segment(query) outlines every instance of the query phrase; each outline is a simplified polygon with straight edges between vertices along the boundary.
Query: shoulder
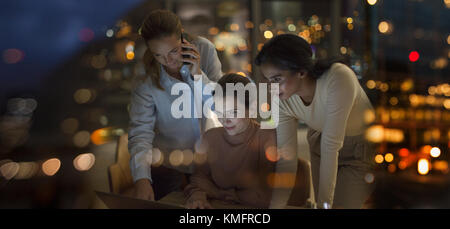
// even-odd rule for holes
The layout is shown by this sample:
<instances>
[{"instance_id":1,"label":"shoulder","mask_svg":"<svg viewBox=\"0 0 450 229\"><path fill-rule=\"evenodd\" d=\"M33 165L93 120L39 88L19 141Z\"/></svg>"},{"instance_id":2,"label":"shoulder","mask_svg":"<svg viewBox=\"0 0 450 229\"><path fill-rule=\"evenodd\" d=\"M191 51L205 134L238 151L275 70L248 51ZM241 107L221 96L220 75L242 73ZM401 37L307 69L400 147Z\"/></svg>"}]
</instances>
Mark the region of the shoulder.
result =
<instances>
[{"instance_id":1,"label":"shoulder","mask_svg":"<svg viewBox=\"0 0 450 229\"><path fill-rule=\"evenodd\" d=\"M210 52L211 50L215 50L215 47L213 43L209 40L203 37L199 36L192 42L198 47L198 48L200 52Z\"/></svg>"},{"instance_id":2,"label":"shoulder","mask_svg":"<svg viewBox=\"0 0 450 229\"><path fill-rule=\"evenodd\" d=\"M274 129L259 129L259 133L258 135L260 148L261 147L265 149L266 149L270 147L276 147L277 145L277 139L276 130ZM265 154L265 151L264 152Z\"/></svg>"},{"instance_id":3,"label":"shoulder","mask_svg":"<svg viewBox=\"0 0 450 229\"><path fill-rule=\"evenodd\" d=\"M335 85L340 87L345 86L351 87L355 86L358 81L356 75L352 69L346 65L341 63L334 63L330 68L324 75L323 79L319 78L319 80L322 80L326 85L331 86Z\"/></svg>"},{"instance_id":4,"label":"shoulder","mask_svg":"<svg viewBox=\"0 0 450 229\"><path fill-rule=\"evenodd\" d=\"M204 138L207 139L214 138L218 136L222 133L223 133L224 129L223 127L216 127L212 128L208 130L204 133Z\"/></svg>"},{"instance_id":5,"label":"shoulder","mask_svg":"<svg viewBox=\"0 0 450 229\"><path fill-rule=\"evenodd\" d=\"M260 139L264 141L262 142L273 142L273 139L276 139L276 129L261 129L260 124L256 122L258 130L257 131L258 134Z\"/></svg>"},{"instance_id":6,"label":"shoulder","mask_svg":"<svg viewBox=\"0 0 450 229\"><path fill-rule=\"evenodd\" d=\"M300 97L297 95L295 94L290 97L284 100L279 99L279 109L280 115L284 115L296 117L296 112L299 108L300 110L301 104L302 103Z\"/></svg>"},{"instance_id":7,"label":"shoulder","mask_svg":"<svg viewBox=\"0 0 450 229\"><path fill-rule=\"evenodd\" d=\"M346 65L341 63L334 63L330 68L330 72L333 73L345 73L351 75L355 75L352 69Z\"/></svg>"},{"instance_id":8,"label":"shoulder","mask_svg":"<svg viewBox=\"0 0 450 229\"><path fill-rule=\"evenodd\" d=\"M264 139L270 139L276 137L276 130L274 129L259 129L259 131L258 131L260 135Z\"/></svg>"},{"instance_id":9,"label":"shoulder","mask_svg":"<svg viewBox=\"0 0 450 229\"><path fill-rule=\"evenodd\" d=\"M353 79L357 79L356 76L356 75L352 69L346 65L341 63L334 63L326 73L326 78L328 78L328 80L336 80L340 78ZM333 77L337 75L340 77Z\"/></svg>"},{"instance_id":10,"label":"shoulder","mask_svg":"<svg viewBox=\"0 0 450 229\"><path fill-rule=\"evenodd\" d=\"M143 76L140 78L138 78L133 81L131 90L134 92L142 93L143 92L150 92L151 89L153 85L153 83L150 77L151 76Z\"/></svg>"}]
</instances>

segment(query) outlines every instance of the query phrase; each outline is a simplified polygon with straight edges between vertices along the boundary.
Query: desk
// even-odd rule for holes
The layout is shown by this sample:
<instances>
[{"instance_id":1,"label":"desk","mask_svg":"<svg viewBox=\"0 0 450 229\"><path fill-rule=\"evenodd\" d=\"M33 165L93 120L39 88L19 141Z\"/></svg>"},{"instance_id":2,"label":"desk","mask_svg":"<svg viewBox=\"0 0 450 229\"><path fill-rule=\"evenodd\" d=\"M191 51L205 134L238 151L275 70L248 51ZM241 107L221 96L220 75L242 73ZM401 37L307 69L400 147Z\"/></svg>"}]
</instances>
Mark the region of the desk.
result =
<instances>
[{"instance_id":1,"label":"desk","mask_svg":"<svg viewBox=\"0 0 450 229\"><path fill-rule=\"evenodd\" d=\"M209 200L209 201L211 205L214 209L256 209L255 207L247 206L246 205L234 204L227 202L219 200ZM167 195L158 201L160 202L170 204L180 205L184 205L185 201L185 197L183 193L184 192L172 192ZM285 209L309 209L305 206L286 206Z\"/></svg>"},{"instance_id":2,"label":"desk","mask_svg":"<svg viewBox=\"0 0 450 229\"><path fill-rule=\"evenodd\" d=\"M167 195L158 201L160 202L170 204L180 205L184 205L185 201L185 197L183 192L172 192ZM236 204L234 204L219 200L210 200L209 202L214 209L255 209L254 207Z\"/></svg>"},{"instance_id":3,"label":"desk","mask_svg":"<svg viewBox=\"0 0 450 229\"><path fill-rule=\"evenodd\" d=\"M166 208L173 209L170 205L174 205L176 209L184 206L185 201L185 197L183 192L172 192L156 202L155 204L145 203L149 201L136 199L132 197L110 193L97 192L95 203L91 208L102 209L109 209L109 208L98 195L101 194L111 201L108 205L118 209L161 209L168 209ZM210 200L211 206L215 209L257 209L254 207L231 203L219 200ZM285 209L304 209L307 207L303 206L299 207L295 206L286 206ZM167 204L170 206L158 206L157 203Z\"/></svg>"}]
</instances>

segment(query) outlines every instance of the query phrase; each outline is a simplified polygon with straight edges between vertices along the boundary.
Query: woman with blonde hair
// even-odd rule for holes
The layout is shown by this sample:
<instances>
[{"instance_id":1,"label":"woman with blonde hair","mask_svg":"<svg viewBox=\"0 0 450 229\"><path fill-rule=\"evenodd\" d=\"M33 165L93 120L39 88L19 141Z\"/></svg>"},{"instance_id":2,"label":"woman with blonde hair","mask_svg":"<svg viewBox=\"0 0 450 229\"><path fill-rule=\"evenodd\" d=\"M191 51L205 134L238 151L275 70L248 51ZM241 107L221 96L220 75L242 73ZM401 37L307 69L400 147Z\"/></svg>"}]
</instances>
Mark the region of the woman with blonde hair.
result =
<instances>
[{"instance_id":1,"label":"woman with blonde hair","mask_svg":"<svg viewBox=\"0 0 450 229\"><path fill-rule=\"evenodd\" d=\"M172 88L176 83L187 84L193 92L194 80L202 80L203 84L218 80L222 74L221 65L214 45L207 39L200 37L193 37L183 32L183 28L179 19L174 13L166 10L157 10L151 12L145 19L139 31L148 48L145 53L143 60L146 67L146 78L136 81L131 93L129 133L129 151L131 155L130 167L135 184L132 193L133 197L151 200L158 199L175 190L181 190L183 184L186 180L185 174L192 173L192 165L183 165L177 166L169 163L169 154L175 150L194 150L194 146L204 129L204 119L192 118L175 118L171 112L171 105L179 96L170 94ZM162 166L152 168L151 163L161 157L164 159Z\"/></svg>"}]
</instances>

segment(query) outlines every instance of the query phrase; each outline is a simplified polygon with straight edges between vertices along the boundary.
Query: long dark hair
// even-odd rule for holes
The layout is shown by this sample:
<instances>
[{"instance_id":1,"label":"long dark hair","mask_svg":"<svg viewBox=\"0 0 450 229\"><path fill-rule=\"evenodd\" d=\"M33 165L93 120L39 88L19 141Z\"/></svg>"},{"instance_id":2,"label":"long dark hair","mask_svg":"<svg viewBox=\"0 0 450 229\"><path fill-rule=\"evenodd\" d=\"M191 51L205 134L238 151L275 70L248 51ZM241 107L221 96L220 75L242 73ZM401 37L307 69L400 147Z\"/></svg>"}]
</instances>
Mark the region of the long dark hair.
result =
<instances>
[{"instance_id":1,"label":"long dark hair","mask_svg":"<svg viewBox=\"0 0 450 229\"><path fill-rule=\"evenodd\" d=\"M293 72L307 71L308 75L316 79L318 78L331 67L331 65L337 62L345 63L341 57L336 57L325 60L314 61L312 58L313 54L311 47L306 40L296 35L290 34L283 34L274 37L266 43L265 43L255 60L255 64L259 66L266 63L269 63L283 70L289 70Z\"/></svg>"}]
</instances>

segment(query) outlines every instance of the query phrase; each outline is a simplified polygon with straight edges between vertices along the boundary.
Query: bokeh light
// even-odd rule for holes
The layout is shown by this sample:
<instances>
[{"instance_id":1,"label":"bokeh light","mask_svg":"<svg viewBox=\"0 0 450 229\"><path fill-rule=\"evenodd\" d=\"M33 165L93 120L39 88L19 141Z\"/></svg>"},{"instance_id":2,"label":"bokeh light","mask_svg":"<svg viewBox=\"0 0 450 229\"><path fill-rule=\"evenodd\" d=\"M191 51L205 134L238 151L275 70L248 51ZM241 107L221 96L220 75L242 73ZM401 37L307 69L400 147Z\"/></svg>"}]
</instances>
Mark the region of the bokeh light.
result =
<instances>
[{"instance_id":1,"label":"bokeh light","mask_svg":"<svg viewBox=\"0 0 450 229\"><path fill-rule=\"evenodd\" d=\"M152 160L151 162L152 166L158 167L162 165L164 161L164 154L158 149L160 148L153 148L151 154L152 152Z\"/></svg>"},{"instance_id":2,"label":"bokeh light","mask_svg":"<svg viewBox=\"0 0 450 229\"><path fill-rule=\"evenodd\" d=\"M425 175L429 173L430 168L430 164L428 160L426 159L420 159L417 164L417 170L420 175Z\"/></svg>"},{"instance_id":3,"label":"bokeh light","mask_svg":"<svg viewBox=\"0 0 450 229\"><path fill-rule=\"evenodd\" d=\"M216 27L211 27L208 31L209 34L212 35L217 35L219 31L220 30Z\"/></svg>"},{"instance_id":4,"label":"bokeh light","mask_svg":"<svg viewBox=\"0 0 450 229\"><path fill-rule=\"evenodd\" d=\"M369 124L374 122L376 118L375 112L372 110L369 109L364 112L364 120L366 124Z\"/></svg>"},{"instance_id":5,"label":"bokeh light","mask_svg":"<svg viewBox=\"0 0 450 229\"><path fill-rule=\"evenodd\" d=\"M379 154L378 153L375 157L375 162L379 164L383 163L384 159L383 155Z\"/></svg>"},{"instance_id":6,"label":"bokeh light","mask_svg":"<svg viewBox=\"0 0 450 229\"><path fill-rule=\"evenodd\" d=\"M81 104L82 104L86 103L90 101L93 95L92 94L91 90L87 89L78 89L74 94L74 96L73 96L76 103Z\"/></svg>"},{"instance_id":7,"label":"bokeh light","mask_svg":"<svg viewBox=\"0 0 450 229\"><path fill-rule=\"evenodd\" d=\"M383 21L379 23L378 28L379 32L384 34L388 34L392 32L392 26L389 22L385 21Z\"/></svg>"},{"instance_id":8,"label":"bokeh light","mask_svg":"<svg viewBox=\"0 0 450 229\"><path fill-rule=\"evenodd\" d=\"M109 28L106 32L106 36L110 38L114 36L114 30L110 29Z\"/></svg>"},{"instance_id":9,"label":"bokeh light","mask_svg":"<svg viewBox=\"0 0 450 229\"><path fill-rule=\"evenodd\" d=\"M94 37L94 33L91 29L87 28L83 28L82 31L81 29L78 35L79 36L79 40L83 42L87 42L91 41Z\"/></svg>"},{"instance_id":10,"label":"bokeh light","mask_svg":"<svg viewBox=\"0 0 450 229\"><path fill-rule=\"evenodd\" d=\"M250 21L246 21L245 26L245 28L250 29L254 28L254 24Z\"/></svg>"},{"instance_id":11,"label":"bokeh light","mask_svg":"<svg viewBox=\"0 0 450 229\"><path fill-rule=\"evenodd\" d=\"M369 127L366 132L366 139L372 142L377 143L382 142L384 139L384 127L380 125L376 125Z\"/></svg>"},{"instance_id":12,"label":"bokeh light","mask_svg":"<svg viewBox=\"0 0 450 229\"><path fill-rule=\"evenodd\" d=\"M267 39L271 39L273 37L273 33L270 31L265 31L264 33L264 37Z\"/></svg>"},{"instance_id":13,"label":"bokeh light","mask_svg":"<svg viewBox=\"0 0 450 229\"><path fill-rule=\"evenodd\" d=\"M18 63L23 60L25 55L24 52L18 49L7 49L3 51L3 61L7 64L14 64Z\"/></svg>"},{"instance_id":14,"label":"bokeh light","mask_svg":"<svg viewBox=\"0 0 450 229\"><path fill-rule=\"evenodd\" d=\"M387 153L384 158L385 161L389 163L393 161L394 159L394 155L391 153Z\"/></svg>"},{"instance_id":15,"label":"bokeh light","mask_svg":"<svg viewBox=\"0 0 450 229\"><path fill-rule=\"evenodd\" d=\"M265 154L267 159L268 160L272 162L277 162L280 158L280 156L278 152L277 147L273 146L269 146L271 147L267 147Z\"/></svg>"},{"instance_id":16,"label":"bokeh light","mask_svg":"<svg viewBox=\"0 0 450 229\"><path fill-rule=\"evenodd\" d=\"M90 142L90 133L87 131L78 131L73 137L73 144L78 147L81 148L86 147Z\"/></svg>"},{"instance_id":17,"label":"bokeh light","mask_svg":"<svg viewBox=\"0 0 450 229\"><path fill-rule=\"evenodd\" d=\"M42 164L42 170L44 174L48 176L52 176L56 174L59 170L61 165L61 161L57 158L53 158L49 159Z\"/></svg>"},{"instance_id":18,"label":"bokeh light","mask_svg":"<svg viewBox=\"0 0 450 229\"><path fill-rule=\"evenodd\" d=\"M354 25L352 24L347 24L347 28L350 30L353 30L354 29Z\"/></svg>"},{"instance_id":19,"label":"bokeh light","mask_svg":"<svg viewBox=\"0 0 450 229\"><path fill-rule=\"evenodd\" d=\"M368 80L366 83L367 88L370 89L374 89L376 86L376 82L373 80Z\"/></svg>"},{"instance_id":20,"label":"bokeh light","mask_svg":"<svg viewBox=\"0 0 450 229\"><path fill-rule=\"evenodd\" d=\"M375 5L377 2L377 0L367 0L367 3L370 5Z\"/></svg>"},{"instance_id":21,"label":"bokeh light","mask_svg":"<svg viewBox=\"0 0 450 229\"><path fill-rule=\"evenodd\" d=\"M388 167L388 172L393 173L397 170L397 168L395 164L389 164Z\"/></svg>"},{"instance_id":22,"label":"bokeh light","mask_svg":"<svg viewBox=\"0 0 450 229\"><path fill-rule=\"evenodd\" d=\"M238 31L239 29L239 25L235 23L232 23L230 26L230 30L233 31Z\"/></svg>"},{"instance_id":23,"label":"bokeh light","mask_svg":"<svg viewBox=\"0 0 450 229\"><path fill-rule=\"evenodd\" d=\"M267 103L263 103L261 106L261 110L262 112L266 112L270 111L270 105Z\"/></svg>"},{"instance_id":24,"label":"bokeh light","mask_svg":"<svg viewBox=\"0 0 450 229\"><path fill-rule=\"evenodd\" d=\"M437 147L433 147L430 151L430 156L436 158L440 156L441 154L441 150Z\"/></svg>"},{"instance_id":25,"label":"bokeh light","mask_svg":"<svg viewBox=\"0 0 450 229\"><path fill-rule=\"evenodd\" d=\"M14 179L22 180L25 179L29 179L37 174L39 170L39 165L35 162L19 162L19 170L17 173L14 177Z\"/></svg>"},{"instance_id":26,"label":"bokeh light","mask_svg":"<svg viewBox=\"0 0 450 229\"><path fill-rule=\"evenodd\" d=\"M93 144L97 145L101 145L106 143L112 140L113 139L111 134L112 132L112 128L110 127L106 128L104 128L98 129L92 132L91 136L90 134L90 139Z\"/></svg>"},{"instance_id":27,"label":"bokeh light","mask_svg":"<svg viewBox=\"0 0 450 229\"><path fill-rule=\"evenodd\" d=\"M398 168L402 170L406 169L408 165L407 162L406 162L403 160L398 163Z\"/></svg>"},{"instance_id":28,"label":"bokeh light","mask_svg":"<svg viewBox=\"0 0 450 229\"><path fill-rule=\"evenodd\" d=\"M182 164L186 166L187 166L191 165L193 161L194 155L192 151L193 150L185 149L187 150L183 150L183 160Z\"/></svg>"},{"instance_id":29,"label":"bokeh light","mask_svg":"<svg viewBox=\"0 0 450 229\"><path fill-rule=\"evenodd\" d=\"M428 145L424 145L426 146L421 147L421 153L426 154L430 154L431 152L432 146Z\"/></svg>"},{"instance_id":30,"label":"bokeh light","mask_svg":"<svg viewBox=\"0 0 450 229\"><path fill-rule=\"evenodd\" d=\"M32 114L37 107L37 102L35 99L31 98L23 98L17 97L19 98L12 98L8 100L7 105L7 111L12 114L17 115L28 115Z\"/></svg>"},{"instance_id":31,"label":"bokeh light","mask_svg":"<svg viewBox=\"0 0 450 229\"><path fill-rule=\"evenodd\" d=\"M79 171L86 171L92 168L92 167L95 163L95 155L91 153L85 153L77 156L73 161L74 168Z\"/></svg>"},{"instance_id":32,"label":"bokeh light","mask_svg":"<svg viewBox=\"0 0 450 229\"><path fill-rule=\"evenodd\" d=\"M409 59L411 62L415 62L419 60L420 55L419 54L417 51L411 51L409 55Z\"/></svg>"},{"instance_id":33,"label":"bokeh light","mask_svg":"<svg viewBox=\"0 0 450 229\"><path fill-rule=\"evenodd\" d=\"M91 59L91 66L97 69L100 69L105 68L107 64L107 60L105 56L103 55L94 55Z\"/></svg>"},{"instance_id":34,"label":"bokeh light","mask_svg":"<svg viewBox=\"0 0 450 229\"><path fill-rule=\"evenodd\" d=\"M399 156L401 157L405 157L409 156L410 152L407 148L403 148L399 150Z\"/></svg>"},{"instance_id":35,"label":"bokeh light","mask_svg":"<svg viewBox=\"0 0 450 229\"><path fill-rule=\"evenodd\" d=\"M375 179L374 174L372 173L367 173L364 178L365 182L371 184L369 183L373 183Z\"/></svg>"},{"instance_id":36,"label":"bokeh light","mask_svg":"<svg viewBox=\"0 0 450 229\"><path fill-rule=\"evenodd\" d=\"M389 99L389 103L393 106L397 105L398 103L399 102L397 97L392 97Z\"/></svg>"},{"instance_id":37,"label":"bokeh light","mask_svg":"<svg viewBox=\"0 0 450 229\"><path fill-rule=\"evenodd\" d=\"M436 170L446 174L447 172L448 174L449 170L448 162L443 160L438 160L440 161L435 161L432 166L433 170Z\"/></svg>"},{"instance_id":38,"label":"bokeh light","mask_svg":"<svg viewBox=\"0 0 450 229\"><path fill-rule=\"evenodd\" d=\"M12 162L8 162L2 165L1 164L0 171L1 175L7 180L9 180L16 176L16 175L19 171L19 167L20 167L18 163L14 162L10 161Z\"/></svg>"},{"instance_id":39,"label":"bokeh light","mask_svg":"<svg viewBox=\"0 0 450 229\"><path fill-rule=\"evenodd\" d=\"M296 31L296 26L293 24L289 24L288 26L288 30L292 32Z\"/></svg>"},{"instance_id":40,"label":"bokeh light","mask_svg":"<svg viewBox=\"0 0 450 229\"><path fill-rule=\"evenodd\" d=\"M133 60L135 56L135 53L132 51L126 53L126 58L129 60Z\"/></svg>"},{"instance_id":41,"label":"bokeh light","mask_svg":"<svg viewBox=\"0 0 450 229\"><path fill-rule=\"evenodd\" d=\"M196 152L195 151L193 160L195 164L199 165L204 164L207 160L207 155L206 153Z\"/></svg>"},{"instance_id":42,"label":"bokeh light","mask_svg":"<svg viewBox=\"0 0 450 229\"><path fill-rule=\"evenodd\" d=\"M184 158L183 156L183 152L180 150L175 150L171 152L169 156L169 163L173 166L180 166L183 162Z\"/></svg>"}]
</instances>

